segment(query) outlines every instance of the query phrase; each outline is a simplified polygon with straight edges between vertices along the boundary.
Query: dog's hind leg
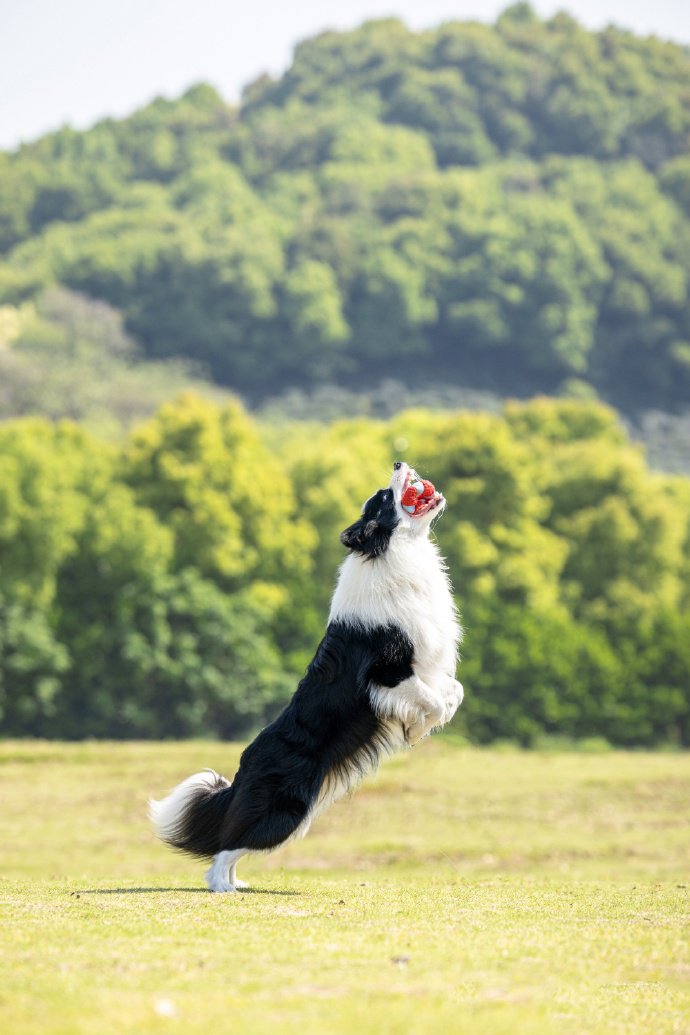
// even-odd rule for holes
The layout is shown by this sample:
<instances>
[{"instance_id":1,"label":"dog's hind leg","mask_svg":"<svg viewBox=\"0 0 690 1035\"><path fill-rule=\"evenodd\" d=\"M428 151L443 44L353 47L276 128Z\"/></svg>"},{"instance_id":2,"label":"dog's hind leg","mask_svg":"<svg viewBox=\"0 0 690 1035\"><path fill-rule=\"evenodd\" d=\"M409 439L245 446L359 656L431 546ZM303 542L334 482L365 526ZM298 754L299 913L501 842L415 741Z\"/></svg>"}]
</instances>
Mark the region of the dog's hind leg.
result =
<instances>
[{"instance_id":1,"label":"dog's hind leg","mask_svg":"<svg viewBox=\"0 0 690 1035\"><path fill-rule=\"evenodd\" d=\"M246 883L236 880L236 866L239 859L246 854L247 849L237 849L221 851L214 856L213 862L206 874L206 880L209 890L213 892L231 892L247 887Z\"/></svg>"}]
</instances>

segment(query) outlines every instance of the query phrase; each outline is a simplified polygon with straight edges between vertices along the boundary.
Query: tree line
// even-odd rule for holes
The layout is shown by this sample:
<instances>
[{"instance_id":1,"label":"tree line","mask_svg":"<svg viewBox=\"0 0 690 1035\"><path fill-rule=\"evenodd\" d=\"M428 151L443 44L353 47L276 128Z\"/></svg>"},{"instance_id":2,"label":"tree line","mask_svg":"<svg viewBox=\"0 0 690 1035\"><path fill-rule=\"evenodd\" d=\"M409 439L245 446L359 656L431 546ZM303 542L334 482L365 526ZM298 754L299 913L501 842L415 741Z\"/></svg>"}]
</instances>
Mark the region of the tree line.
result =
<instances>
[{"instance_id":1,"label":"tree line","mask_svg":"<svg viewBox=\"0 0 690 1035\"><path fill-rule=\"evenodd\" d=\"M0 729L5 736L152 738L199 736L243 737L270 719L288 698L321 637L337 567L345 554L337 538L371 492L388 480L392 460L406 458L444 490L449 508L436 526L466 630L461 671L467 695L454 727L477 743L508 737L529 745L542 735L599 736L622 745L690 744L690 479L651 474L640 451L629 444L612 411L594 403L542 399L507 405L501 414L408 410L385 422L359 417L334 423L257 421L235 400L220 406L189 392L166 405L119 444L107 446L74 423L28 418L0 423Z\"/></svg>"},{"instance_id":2,"label":"tree line","mask_svg":"<svg viewBox=\"0 0 690 1035\"><path fill-rule=\"evenodd\" d=\"M0 303L19 307L56 284L111 304L149 357L200 362L215 380L257 401L289 385L350 384L394 374L411 384L434 378L510 394L542 390L598 393L624 409L681 407L690 397L690 58L688 49L612 28L589 33L564 13L543 21L523 2L507 9L494 26L465 22L414 33L396 20L373 21L351 32L326 32L298 46L290 69L276 80L264 76L247 87L240 107L229 107L210 86L198 85L173 102L160 99L122 121L104 120L85 133L64 129L0 157Z\"/></svg>"}]
</instances>

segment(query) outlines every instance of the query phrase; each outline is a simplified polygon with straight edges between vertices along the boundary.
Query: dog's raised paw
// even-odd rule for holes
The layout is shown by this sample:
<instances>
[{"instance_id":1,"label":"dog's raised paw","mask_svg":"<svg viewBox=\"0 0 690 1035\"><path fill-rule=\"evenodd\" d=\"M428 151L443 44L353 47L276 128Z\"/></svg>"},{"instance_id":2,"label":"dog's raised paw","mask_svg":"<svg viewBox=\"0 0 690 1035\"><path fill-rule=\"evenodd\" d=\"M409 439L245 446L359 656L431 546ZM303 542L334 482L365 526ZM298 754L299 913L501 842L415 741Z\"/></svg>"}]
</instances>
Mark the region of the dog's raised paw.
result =
<instances>
[{"instance_id":1,"label":"dog's raised paw","mask_svg":"<svg viewBox=\"0 0 690 1035\"><path fill-rule=\"evenodd\" d=\"M408 745L413 746L428 732L428 728L424 722L420 720L420 722L403 727L404 738Z\"/></svg>"}]
</instances>

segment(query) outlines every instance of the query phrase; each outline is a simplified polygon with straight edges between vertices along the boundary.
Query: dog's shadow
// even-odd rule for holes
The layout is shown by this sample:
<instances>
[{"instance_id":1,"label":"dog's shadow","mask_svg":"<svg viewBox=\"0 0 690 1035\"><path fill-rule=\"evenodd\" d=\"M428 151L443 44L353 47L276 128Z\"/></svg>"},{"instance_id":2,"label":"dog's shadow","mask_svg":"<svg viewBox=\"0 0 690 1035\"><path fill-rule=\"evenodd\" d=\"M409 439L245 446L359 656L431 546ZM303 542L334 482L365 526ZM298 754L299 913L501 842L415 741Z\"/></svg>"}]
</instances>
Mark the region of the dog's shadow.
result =
<instances>
[{"instance_id":1,"label":"dog's shadow","mask_svg":"<svg viewBox=\"0 0 690 1035\"><path fill-rule=\"evenodd\" d=\"M144 887L85 889L80 889L76 892L71 892L70 895L105 895L138 894L192 893L211 894L206 888L198 887ZM246 888L237 890L236 894L245 895L299 896L300 892L292 890L277 890L262 888Z\"/></svg>"}]
</instances>

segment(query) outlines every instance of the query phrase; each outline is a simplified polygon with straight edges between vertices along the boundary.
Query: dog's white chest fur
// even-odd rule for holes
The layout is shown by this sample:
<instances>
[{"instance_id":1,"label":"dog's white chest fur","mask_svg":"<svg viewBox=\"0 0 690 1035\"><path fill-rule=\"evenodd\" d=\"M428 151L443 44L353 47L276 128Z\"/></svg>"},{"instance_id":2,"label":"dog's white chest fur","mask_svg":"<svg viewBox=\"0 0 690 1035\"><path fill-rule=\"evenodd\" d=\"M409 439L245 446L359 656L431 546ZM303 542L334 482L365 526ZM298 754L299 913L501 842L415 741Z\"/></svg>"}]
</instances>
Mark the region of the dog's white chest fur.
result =
<instances>
[{"instance_id":1,"label":"dog's white chest fur","mask_svg":"<svg viewBox=\"0 0 690 1035\"><path fill-rule=\"evenodd\" d=\"M461 631L445 565L434 543L424 535L418 535L404 527L396 529L386 553L372 561L352 552L342 564L332 601L329 621L343 620L369 628L396 624L408 636L414 647L414 671L424 682L434 687L455 675Z\"/></svg>"}]
</instances>

